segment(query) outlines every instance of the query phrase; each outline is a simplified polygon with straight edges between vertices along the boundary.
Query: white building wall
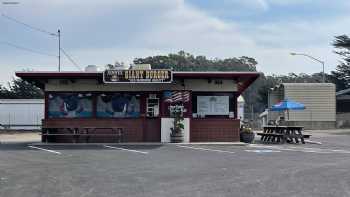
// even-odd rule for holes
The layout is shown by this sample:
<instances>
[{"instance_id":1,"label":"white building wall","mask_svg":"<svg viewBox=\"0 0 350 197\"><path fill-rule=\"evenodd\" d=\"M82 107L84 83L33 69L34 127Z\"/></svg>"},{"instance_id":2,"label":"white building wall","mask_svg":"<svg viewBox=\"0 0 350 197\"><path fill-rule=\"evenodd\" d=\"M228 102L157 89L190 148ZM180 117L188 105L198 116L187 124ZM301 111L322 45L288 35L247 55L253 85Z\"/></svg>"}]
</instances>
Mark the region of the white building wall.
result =
<instances>
[{"instance_id":1,"label":"white building wall","mask_svg":"<svg viewBox=\"0 0 350 197\"><path fill-rule=\"evenodd\" d=\"M242 96L242 95L238 97L237 102L237 116L240 120L244 120L244 104L245 102Z\"/></svg>"},{"instance_id":2,"label":"white building wall","mask_svg":"<svg viewBox=\"0 0 350 197\"><path fill-rule=\"evenodd\" d=\"M330 83L294 83L292 84L283 84L284 88L284 97L304 104L306 108L305 110L293 110L289 112L289 121L336 121L336 108L335 89L335 85Z\"/></svg>"},{"instance_id":3,"label":"white building wall","mask_svg":"<svg viewBox=\"0 0 350 197\"><path fill-rule=\"evenodd\" d=\"M0 102L0 123L2 128L17 129L40 129L41 121L44 117L44 99L2 99Z\"/></svg>"},{"instance_id":4,"label":"white building wall","mask_svg":"<svg viewBox=\"0 0 350 197\"><path fill-rule=\"evenodd\" d=\"M215 84L214 80L210 81L203 79L186 79L183 81L177 80L172 83L146 84L148 83L126 83L106 84L100 83L96 80L88 80L84 79L76 80L73 84L70 80L65 80L63 84L61 80L51 79L45 86L45 90L48 91L150 91L173 90L182 90L203 91L220 92L224 91L233 92L237 91L237 84L232 80L222 80L222 84Z\"/></svg>"},{"instance_id":5,"label":"white building wall","mask_svg":"<svg viewBox=\"0 0 350 197\"><path fill-rule=\"evenodd\" d=\"M173 127L174 119L175 118L161 118L161 142L167 143L170 142L170 138L171 128ZM184 126L184 142L188 143L189 141L190 143L190 122L189 118L184 118L183 122Z\"/></svg>"}]
</instances>

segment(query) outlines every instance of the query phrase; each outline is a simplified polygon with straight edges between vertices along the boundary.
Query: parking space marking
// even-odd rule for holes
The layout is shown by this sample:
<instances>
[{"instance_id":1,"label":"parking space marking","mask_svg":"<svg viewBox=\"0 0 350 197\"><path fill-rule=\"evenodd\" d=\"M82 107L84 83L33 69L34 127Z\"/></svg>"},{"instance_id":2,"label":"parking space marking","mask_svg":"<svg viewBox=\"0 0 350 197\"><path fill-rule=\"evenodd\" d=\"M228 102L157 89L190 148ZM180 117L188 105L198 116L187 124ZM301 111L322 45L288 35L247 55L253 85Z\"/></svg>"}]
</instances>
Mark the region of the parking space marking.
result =
<instances>
[{"instance_id":1,"label":"parking space marking","mask_svg":"<svg viewBox=\"0 0 350 197\"><path fill-rule=\"evenodd\" d=\"M208 151L217 152L226 153L230 153L232 154L236 152L233 152L229 151L214 149L203 148L197 147L185 146L179 145L175 145L178 147L184 148L197 150Z\"/></svg>"},{"instance_id":2,"label":"parking space marking","mask_svg":"<svg viewBox=\"0 0 350 197\"><path fill-rule=\"evenodd\" d=\"M322 145L322 142L317 141L305 140L303 140L307 143L314 144Z\"/></svg>"},{"instance_id":3,"label":"parking space marking","mask_svg":"<svg viewBox=\"0 0 350 197\"><path fill-rule=\"evenodd\" d=\"M144 154L148 154L148 152L140 151L131 149L127 149L123 148L110 146L106 145L103 145L104 147L114 149L126 151L138 153Z\"/></svg>"},{"instance_id":4,"label":"parking space marking","mask_svg":"<svg viewBox=\"0 0 350 197\"><path fill-rule=\"evenodd\" d=\"M266 149L262 149L260 150L244 150L247 152L262 153L271 153L282 152L279 150L272 150Z\"/></svg>"},{"instance_id":5,"label":"parking space marking","mask_svg":"<svg viewBox=\"0 0 350 197\"><path fill-rule=\"evenodd\" d=\"M301 152L310 153L328 154L333 153L337 153L350 154L350 151L346 150L328 149L315 148L303 147L299 147L291 146L287 148L278 146L274 146L258 145L250 145L250 147L255 148L265 148L278 150L289 151Z\"/></svg>"},{"instance_id":6,"label":"parking space marking","mask_svg":"<svg viewBox=\"0 0 350 197\"><path fill-rule=\"evenodd\" d=\"M51 150L38 147L34 146L28 146L29 148L36 149L49 152L52 153L61 155L61 152Z\"/></svg>"}]
</instances>

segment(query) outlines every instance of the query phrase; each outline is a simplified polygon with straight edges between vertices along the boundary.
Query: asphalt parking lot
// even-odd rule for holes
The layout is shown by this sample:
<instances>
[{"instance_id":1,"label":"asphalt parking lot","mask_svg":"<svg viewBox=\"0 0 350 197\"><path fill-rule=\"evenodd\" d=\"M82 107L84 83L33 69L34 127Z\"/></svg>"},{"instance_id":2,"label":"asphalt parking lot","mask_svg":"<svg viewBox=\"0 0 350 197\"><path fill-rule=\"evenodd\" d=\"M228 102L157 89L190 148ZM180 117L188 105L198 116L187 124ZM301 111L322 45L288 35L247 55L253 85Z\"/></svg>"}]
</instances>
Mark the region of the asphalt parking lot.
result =
<instances>
[{"instance_id":1,"label":"asphalt parking lot","mask_svg":"<svg viewBox=\"0 0 350 197\"><path fill-rule=\"evenodd\" d=\"M137 145L130 146L110 145L31 145L27 143L0 144L0 196L36 197L81 196L87 197L106 196L207 196L315 196L350 196L350 145L346 144L350 139L350 135L336 135L331 137L329 142L322 145L312 144L299 145L295 144L281 145L271 145L257 144L249 146L217 145L149 145L145 146ZM318 138L324 140L328 138Z\"/></svg>"}]
</instances>

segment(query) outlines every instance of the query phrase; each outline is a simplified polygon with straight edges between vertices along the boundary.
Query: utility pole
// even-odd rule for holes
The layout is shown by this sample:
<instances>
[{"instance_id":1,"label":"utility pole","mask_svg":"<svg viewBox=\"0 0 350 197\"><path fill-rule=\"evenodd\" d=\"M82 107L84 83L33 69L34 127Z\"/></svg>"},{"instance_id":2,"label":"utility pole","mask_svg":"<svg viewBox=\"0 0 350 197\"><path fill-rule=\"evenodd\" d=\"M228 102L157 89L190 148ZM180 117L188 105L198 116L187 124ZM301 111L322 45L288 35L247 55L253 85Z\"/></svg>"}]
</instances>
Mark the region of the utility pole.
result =
<instances>
[{"instance_id":1,"label":"utility pole","mask_svg":"<svg viewBox=\"0 0 350 197\"><path fill-rule=\"evenodd\" d=\"M60 48L61 50L60 43L60 38L61 40L60 35L60 31L58 28L58 70L60 73L61 69L61 62L60 61L61 57L60 52L61 51Z\"/></svg>"}]
</instances>

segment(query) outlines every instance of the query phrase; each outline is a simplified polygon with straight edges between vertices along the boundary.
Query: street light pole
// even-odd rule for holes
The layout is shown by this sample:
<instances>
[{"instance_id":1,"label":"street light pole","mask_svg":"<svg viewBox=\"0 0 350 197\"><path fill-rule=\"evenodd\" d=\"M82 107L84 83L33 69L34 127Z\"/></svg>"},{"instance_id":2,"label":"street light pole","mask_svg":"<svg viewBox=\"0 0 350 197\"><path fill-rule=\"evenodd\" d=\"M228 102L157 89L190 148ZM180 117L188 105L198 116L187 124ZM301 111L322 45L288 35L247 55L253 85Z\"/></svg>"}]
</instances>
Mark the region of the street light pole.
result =
<instances>
[{"instance_id":1,"label":"street light pole","mask_svg":"<svg viewBox=\"0 0 350 197\"><path fill-rule=\"evenodd\" d=\"M61 51L60 48L61 50L60 43L60 31L58 28L58 35L57 33L58 39L58 70L60 73L61 69L61 62L60 61L61 57L60 52Z\"/></svg>"},{"instance_id":2,"label":"street light pole","mask_svg":"<svg viewBox=\"0 0 350 197\"><path fill-rule=\"evenodd\" d=\"M324 68L325 62L318 59L307 54L301 53L291 53L289 54L295 56L297 55L304 56L309 58L322 64L322 83L325 83L325 73Z\"/></svg>"}]
</instances>

